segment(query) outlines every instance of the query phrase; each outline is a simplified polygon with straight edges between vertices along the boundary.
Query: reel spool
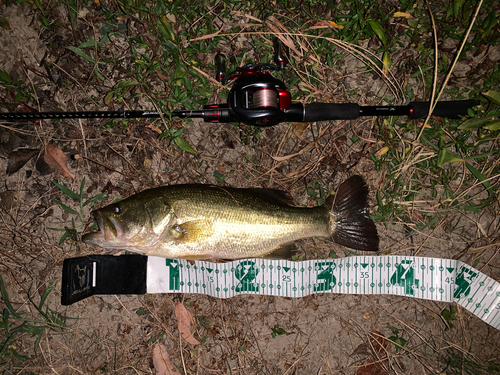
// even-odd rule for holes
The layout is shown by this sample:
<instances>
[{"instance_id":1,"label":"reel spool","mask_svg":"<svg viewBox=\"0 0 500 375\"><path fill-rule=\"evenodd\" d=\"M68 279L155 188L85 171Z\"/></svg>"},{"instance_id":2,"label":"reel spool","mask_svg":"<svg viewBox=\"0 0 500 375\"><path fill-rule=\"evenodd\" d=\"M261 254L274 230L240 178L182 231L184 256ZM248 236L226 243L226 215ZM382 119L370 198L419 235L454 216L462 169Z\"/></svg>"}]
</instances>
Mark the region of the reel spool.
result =
<instances>
[{"instance_id":1,"label":"reel spool","mask_svg":"<svg viewBox=\"0 0 500 375\"><path fill-rule=\"evenodd\" d=\"M279 108L278 99L279 96L277 91L272 89L265 88L261 89L255 91L252 96L252 105L254 109L273 108Z\"/></svg>"}]
</instances>

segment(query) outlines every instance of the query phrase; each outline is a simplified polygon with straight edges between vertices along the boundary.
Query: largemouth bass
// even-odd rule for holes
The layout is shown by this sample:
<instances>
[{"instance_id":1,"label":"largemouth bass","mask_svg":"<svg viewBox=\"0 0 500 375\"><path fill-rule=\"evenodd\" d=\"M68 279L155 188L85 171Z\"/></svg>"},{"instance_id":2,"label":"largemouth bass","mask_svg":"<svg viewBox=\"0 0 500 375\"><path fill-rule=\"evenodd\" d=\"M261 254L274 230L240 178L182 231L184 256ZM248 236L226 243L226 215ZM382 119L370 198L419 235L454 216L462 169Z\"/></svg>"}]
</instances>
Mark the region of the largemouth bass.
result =
<instances>
[{"instance_id":1,"label":"largemouth bass","mask_svg":"<svg viewBox=\"0 0 500 375\"><path fill-rule=\"evenodd\" d=\"M329 197L325 205L313 208L302 208L290 206L287 202L286 193L275 190L261 189L242 189L208 185L175 185L149 189L92 212L101 230L83 235L83 242L109 249L121 249L148 255L191 260L228 260L259 257L287 258L290 254L291 244L300 239L311 237L322 237L329 238L340 244L357 250L374 251L378 250L379 239L375 225L367 214L368 187L360 176L353 176L340 185L335 196Z\"/></svg>"}]
</instances>

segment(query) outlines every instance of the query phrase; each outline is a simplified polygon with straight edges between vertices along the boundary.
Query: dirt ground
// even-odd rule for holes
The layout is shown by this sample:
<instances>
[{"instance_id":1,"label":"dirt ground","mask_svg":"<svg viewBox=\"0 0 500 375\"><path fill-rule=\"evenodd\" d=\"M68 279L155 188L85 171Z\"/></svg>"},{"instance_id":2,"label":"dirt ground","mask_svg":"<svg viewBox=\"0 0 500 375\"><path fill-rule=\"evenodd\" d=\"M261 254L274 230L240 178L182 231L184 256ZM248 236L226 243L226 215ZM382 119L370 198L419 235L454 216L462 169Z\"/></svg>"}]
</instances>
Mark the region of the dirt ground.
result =
<instances>
[{"instance_id":1,"label":"dirt ground","mask_svg":"<svg viewBox=\"0 0 500 375\"><path fill-rule=\"evenodd\" d=\"M189 154L158 138L153 121L128 120L127 125L105 130L105 121L91 120L42 121L0 124L0 274L3 278L2 309L9 303L27 320L25 325L40 328L18 332L1 355L2 374L155 374L152 359L153 345L163 342L173 363L185 374L355 374L364 365L376 362L365 374L445 374L500 373L490 362L500 363L500 332L458 306L451 330L441 314L450 304L392 296L340 295L316 294L301 299L245 295L224 300L201 295L177 294L94 296L69 306L60 306L62 260L88 254L108 254L104 249L90 248L79 241L84 229L78 229L77 240L58 244L62 232L49 229L71 227L72 217L79 226L79 218L62 210L53 199L75 208L79 205L51 183L54 179L77 192L84 177L86 181L84 193L87 198L107 191L99 206L150 187L186 183L208 183L239 187L271 187L288 191L298 205L314 206L316 202L306 194L308 185L316 181L331 191L350 175L361 174L370 186L372 207L376 205L375 192L383 184L385 171L375 171L370 157L377 149L375 142L377 122L372 119L305 124L283 124L257 132L227 124L209 124L196 120L188 122L182 135L197 153ZM64 48L73 44L71 32L46 33L29 5L1 5L1 14L9 20L10 31L0 27L0 69L9 73L14 81L30 82L41 110L105 110L104 95L120 78L112 70L103 72L110 79L98 86L92 78L92 66ZM479 251L485 251L476 268L500 281L498 204L479 213L458 212L445 216L436 228L405 235L400 222L378 223L382 254L412 255L458 259L471 265ZM365 67L355 59L347 60L339 88L345 92L358 87L362 104L377 92L389 91L385 82L366 73ZM183 302L196 320L195 335L202 343L190 346L180 336L174 314L175 302ZM67 165L76 178L59 176L42 162L46 143L57 145L69 158ZM350 253L329 241L310 239L299 244L305 259L330 256L332 249L340 258ZM372 348L374 332L406 339L405 348L397 352L393 344L381 352ZM25 105L15 101L17 90L0 88L0 107L3 112L26 111ZM31 149L35 155L21 169L7 176L6 172L14 150ZM127 103L136 110L152 108L144 93ZM117 39L108 54L121 54L126 41ZM498 61L500 53L493 48L478 58ZM39 313L35 307L54 281L54 286ZM4 311L1 346L9 338ZM47 316L65 317L65 325L49 322ZM272 338L272 330L277 324L287 332ZM122 67L135 63L131 57L123 53ZM454 83L465 88L468 83L465 76ZM352 143L353 133L368 142ZM272 157L299 154L280 162ZM472 63L466 61L460 63L464 73ZM84 210L85 220L90 219L90 205ZM10 316L12 327L23 323ZM57 75L71 84L59 85ZM180 122L171 126L181 128Z\"/></svg>"}]
</instances>

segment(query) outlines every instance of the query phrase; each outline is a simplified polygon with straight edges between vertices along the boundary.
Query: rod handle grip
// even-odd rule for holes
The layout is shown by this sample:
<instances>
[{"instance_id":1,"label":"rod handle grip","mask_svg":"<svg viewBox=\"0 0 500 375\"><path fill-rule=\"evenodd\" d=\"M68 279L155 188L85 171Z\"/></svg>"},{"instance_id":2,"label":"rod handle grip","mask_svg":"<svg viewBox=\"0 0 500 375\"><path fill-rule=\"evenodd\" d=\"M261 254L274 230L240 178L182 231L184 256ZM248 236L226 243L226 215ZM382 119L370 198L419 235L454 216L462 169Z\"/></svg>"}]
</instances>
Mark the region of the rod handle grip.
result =
<instances>
[{"instance_id":1,"label":"rod handle grip","mask_svg":"<svg viewBox=\"0 0 500 375\"><path fill-rule=\"evenodd\" d=\"M453 119L457 119L461 116L466 116L468 109L479 104L479 101L471 99L467 100L445 101L439 101L436 106L432 114L433 116L442 117ZM409 102L410 109L410 113L408 117L411 119L419 119L424 118L428 115L430 106L430 102Z\"/></svg>"},{"instance_id":2,"label":"rod handle grip","mask_svg":"<svg viewBox=\"0 0 500 375\"><path fill-rule=\"evenodd\" d=\"M355 119L359 117L360 113L360 106L355 103L312 103L305 106L304 115L304 122L326 121L331 120L340 120Z\"/></svg>"}]
</instances>

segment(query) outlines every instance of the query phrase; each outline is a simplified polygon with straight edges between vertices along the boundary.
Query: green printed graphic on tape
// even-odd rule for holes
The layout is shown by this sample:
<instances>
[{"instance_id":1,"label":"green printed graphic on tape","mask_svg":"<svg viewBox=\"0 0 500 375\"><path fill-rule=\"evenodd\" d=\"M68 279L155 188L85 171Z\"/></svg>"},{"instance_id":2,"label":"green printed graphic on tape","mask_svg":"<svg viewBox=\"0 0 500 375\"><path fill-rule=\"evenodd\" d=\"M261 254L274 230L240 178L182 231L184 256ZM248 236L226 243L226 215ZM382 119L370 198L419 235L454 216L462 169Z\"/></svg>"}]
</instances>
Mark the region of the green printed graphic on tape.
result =
<instances>
[{"instance_id":1,"label":"green printed graphic on tape","mask_svg":"<svg viewBox=\"0 0 500 375\"><path fill-rule=\"evenodd\" d=\"M489 324L500 329L500 283L492 279L460 261L445 259L398 256L358 256L345 258L296 262L284 260L252 259L239 260L227 263L218 263L196 262L192 264L186 261L152 257L148 258L147 293L200 293L222 298L228 298L240 294L258 294L291 297L301 297L314 293L373 294L398 295L447 302L456 302Z\"/></svg>"}]
</instances>

